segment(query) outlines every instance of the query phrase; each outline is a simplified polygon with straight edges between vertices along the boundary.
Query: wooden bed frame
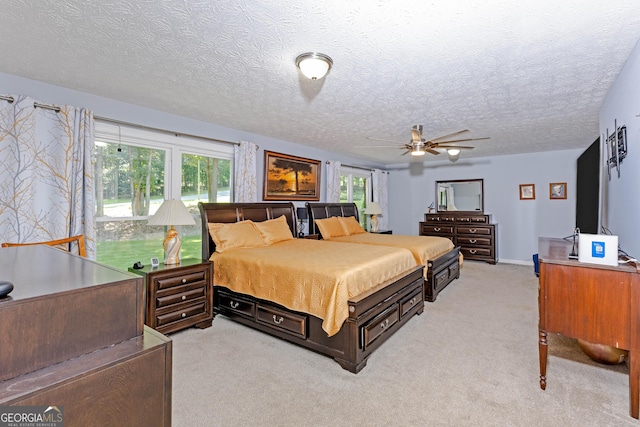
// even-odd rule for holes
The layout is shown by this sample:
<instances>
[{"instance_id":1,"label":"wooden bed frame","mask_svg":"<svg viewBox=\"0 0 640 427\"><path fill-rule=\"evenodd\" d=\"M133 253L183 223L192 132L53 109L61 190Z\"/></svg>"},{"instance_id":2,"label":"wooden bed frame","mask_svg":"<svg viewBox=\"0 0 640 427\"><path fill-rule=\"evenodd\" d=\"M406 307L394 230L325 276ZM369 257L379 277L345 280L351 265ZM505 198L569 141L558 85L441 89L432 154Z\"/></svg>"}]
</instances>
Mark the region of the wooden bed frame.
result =
<instances>
[{"instance_id":1,"label":"wooden bed frame","mask_svg":"<svg viewBox=\"0 0 640 427\"><path fill-rule=\"evenodd\" d=\"M460 247L454 247L452 250L435 259L427 261L427 276L424 281L424 299L430 302L434 302L439 294L447 285L460 276L460 268L459 257ZM308 213L309 227L309 234L320 234L315 225L315 219L321 219L336 216L346 217L353 216L359 221L359 215L357 207L354 203L315 203L307 202L306 205Z\"/></svg>"},{"instance_id":2,"label":"wooden bed frame","mask_svg":"<svg viewBox=\"0 0 640 427\"><path fill-rule=\"evenodd\" d=\"M423 288L423 266L410 269L404 274L382 283L370 290L349 300L349 316L338 333L330 337L322 328L322 319L309 314L290 310L280 305L244 294L234 292L225 287L214 286L214 314L222 314L235 321L333 358L346 370L357 373L364 368L371 353L406 323L414 315L422 313L424 309ZM296 232L295 207L292 203L198 203L202 219L202 259L209 259L216 249L208 230L208 223L231 223L249 219L258 222L285 216L294 236Z\"/></svg>"}]
</instances>

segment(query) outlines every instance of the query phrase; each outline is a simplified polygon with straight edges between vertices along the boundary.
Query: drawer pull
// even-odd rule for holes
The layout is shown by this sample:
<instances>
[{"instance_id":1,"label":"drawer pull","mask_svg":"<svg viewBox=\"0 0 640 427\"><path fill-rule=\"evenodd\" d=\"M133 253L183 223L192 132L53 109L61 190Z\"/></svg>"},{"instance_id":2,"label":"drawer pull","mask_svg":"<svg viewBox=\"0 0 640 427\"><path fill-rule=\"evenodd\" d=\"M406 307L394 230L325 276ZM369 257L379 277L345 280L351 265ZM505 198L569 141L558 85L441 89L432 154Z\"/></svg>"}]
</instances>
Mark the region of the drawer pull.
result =
<instances>
[{"instance_id":1,"label":"drawer pull","mask_svg":"<svg viewBox=\"0 0 640 427\"><path fill-rule=\"evenodd\" d=\"M186 278L183 278L182 280L182 284L185 284L187 282Z\"/></svg>"},{"instance_id":2,"label":"drawer pull","mask_svg":"<svg viewBox=\"0 0 640 427\"><path fill-rule=\"evenodd\" d=\"M181 299L183 300L183 301L187 299L186 295L183 295Z\"/></svg>"},{"instance_id":3,"label":"drawer pull","mask_svg":"<svg viewBox=\"0 0 640 427\"><path fill-rule=\"evenodd\" d=\"M476 233L476 229L470 229L469 232L472 233Z\"/></svg>"},{"instance_id":4,"label":"drawer pull","mask_svg":"<svg viewBox=\"0 0 640 427\"><path fill-rule=\"evenodd\" d=\"M471 249L468 251L472 254L475 254L477 251L475 249Z\"/></svg>"},{"instance_id":5,"label":"drawer pull","mask_svg":"<svg viewBox=\"0 0 640 427\"><path fill-rule=\"evenodd\" d=\"M474 244L478 241L476 239L470 239L470 243Z\"/></svg>"},{"instance_id":6,"label":"drawer pull","mask_svg":"<svg viewBox=\"0 0 640 427\"><path fill-rule=\"evenodd\" d=\"M275 314L274 313L273 318L274 323L279 324L281 324L283 322L284 318L282 316L278 318L277 318Z\"/></svg>"},{"instance_id":7,"label":"drawer pull","mask_svg":"<svg viewBox=\"0 0 640 427\"><path fill-rule=\"evenodd\" d=\"M442 230L441 229L440 227L434 227L434 231L438 232Z\"/></svg>"},{"instance_id":8,"label":"drawer pull","mask_svg":"<svg viewBox=\"0 0 640 427\"><path fill-rule=\"evenodd\" d=\"M380 324L380 325L383 330L386 330L384 329L388 328L389 324L389 319L387 319Z\"/></svg>"},{"instance_id":9,"label":"drawer pull","mask_svg":"<svg viewBox=\"0 0 640 427\"><path fill-rule=\"evenodd\" d=\"M414 305L415 304L417 300L416 301L416 297L414 297L409 301L410 303L410 305Z\"/></svg>"},{"instance_id":10,"label":"drawer pull","mask_svg":"<svg viewBox=\"0 0 640 427\"><path fill-rule=\"evenodd\" d=\"M188 315L186 313L182 313L181 316L183 318L184 318Z\"/></svg>"},{"instance_id":11,"label":"drawer pull","mask_svg":"<svg viewBox=\"0 0 640 427\"><path fill-rule=\"evenodd\" d=\"M238 308L239 304L239 303L234 301L230 301L229 303L231 308L236 309Z\"/></svg>"}]
</instances>

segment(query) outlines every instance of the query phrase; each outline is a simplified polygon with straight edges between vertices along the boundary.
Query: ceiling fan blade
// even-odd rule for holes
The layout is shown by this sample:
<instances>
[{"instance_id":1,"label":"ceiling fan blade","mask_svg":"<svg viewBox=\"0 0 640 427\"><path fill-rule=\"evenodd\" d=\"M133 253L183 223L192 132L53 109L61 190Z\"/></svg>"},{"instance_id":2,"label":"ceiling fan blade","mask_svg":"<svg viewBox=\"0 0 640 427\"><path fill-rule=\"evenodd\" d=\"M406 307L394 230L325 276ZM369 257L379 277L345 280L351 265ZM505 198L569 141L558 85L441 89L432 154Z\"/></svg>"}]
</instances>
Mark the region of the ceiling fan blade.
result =
<instances>
[{"instance_id":1,"label":"ceiling fan blade","mask_svg":"<svg viewBox=\"0 0 640 427\"><path fill-rule=\"evenodd\" d=\"M366 137L367 139L381 141L389 142L393 142L399 144L403 144L402 142L394 140L385 139L373 137Z\"/></svg>"},{"instance_id":2,"label":"ceiling fan blade","mask_svg":"<svg viewBox=\"0 0 640 427\"><path fill-rule=\"evenodd\" d=\"M470 146L456 146L454 145L450 146L438 144L436 147L438 148L447 149L473 149L476 147Z\"/></svg>"},{"instance_id":3,"label":"ceiling fan blade","mask_svg":"<svg viewBox=\"0 0 640 427\"><path fill-rule=\"evenodd\" d=\"M448 134L432 139L429 140L429 142L436 142L439 140L447 138L453 136L461 134L469 131L468 129L464 129L464 130L459 131Z\"/></svg>"},{"instance_id":4,"label":"ceiling fan blade","mask_svg":"<svg viewBox=\"0 0 640 427\"><path fill-rule=\"evenodd\" d=\"M411 150L406 150L405 152L401 154L403 156L411 152Z\"/></svg>"},{"instance_id":5,"label":"ceiling fan blade","mask_svg":"<svg viewBox=\"0 0 640 427\"><path fill-rule=\"evenodd\" d=\"M430 153L435 155L439 155L441 153L431 148L426 148L428 149L424 150Z\"/></svg>"},{"instance_id":6,"label":"ceiling fan blade","mask_svg":"<svg viewBox=\"0 0 640 427\"><path fill-rule=\"evenodd\" d=\"M488 137L481 137L479 138L469 138L453 140L439 141L429 141L432 142L441 144L452 143L463 142L474 141L491 139Z\"/></svg>"}]
</instances>

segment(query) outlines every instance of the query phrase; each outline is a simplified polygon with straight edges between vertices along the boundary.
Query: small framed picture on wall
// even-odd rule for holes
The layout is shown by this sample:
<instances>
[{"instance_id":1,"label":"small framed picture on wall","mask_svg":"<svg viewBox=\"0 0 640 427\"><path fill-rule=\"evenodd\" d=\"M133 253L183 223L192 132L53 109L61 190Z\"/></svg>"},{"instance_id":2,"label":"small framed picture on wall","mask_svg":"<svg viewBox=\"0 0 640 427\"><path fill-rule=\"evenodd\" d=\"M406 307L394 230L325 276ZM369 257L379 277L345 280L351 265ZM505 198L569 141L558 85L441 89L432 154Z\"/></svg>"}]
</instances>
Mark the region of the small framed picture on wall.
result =
<instances>
[{"instance_id":1,"label":"small framed picture on wall","mask_svg":"<svg viewBox=\"0 0 640 427\"><path fill-rule=\"evenodd\" d=\"M519 187L520 200L535 200L535 184L520 184Z\"/></svg>"},{"instance_id":2,"label":"small framed picture on wall","mask_svg":"<svg viewBox=\"0 0 640 427\"><path fill-rule=\"evenodd\" d=\"M550 183L549 192L550 190L550 199L566 199L567 197L566 192L567 194L567 183Z\"/></svg>"}]
</instances>

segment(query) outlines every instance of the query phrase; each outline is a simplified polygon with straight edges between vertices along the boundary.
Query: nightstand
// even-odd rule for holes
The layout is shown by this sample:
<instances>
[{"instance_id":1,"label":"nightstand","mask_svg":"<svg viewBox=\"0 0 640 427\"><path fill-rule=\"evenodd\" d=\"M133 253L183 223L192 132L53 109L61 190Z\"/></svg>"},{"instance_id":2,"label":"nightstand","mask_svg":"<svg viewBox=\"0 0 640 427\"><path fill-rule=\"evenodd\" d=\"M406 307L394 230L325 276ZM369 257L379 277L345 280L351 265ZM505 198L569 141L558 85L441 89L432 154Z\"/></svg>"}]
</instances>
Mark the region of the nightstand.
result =
<instances>
[{"instance_id":1,"label":"nightstand","mask_svg":"<svg viewBox=\"0 0 640 427\"><path fill-rule=\"evenodd\" d=\"M145 280L145 324L161 333L166 334L194 326L203 329L212 325L213 317L213 292L212 285L213 267L211 261L193 260L183 260L181 264L171 265L162 264L154 268L148 265L141 269L128 268L130 272L143 276Z\"/></svg>"},{"instance_id":2,"label":"nightstand","mask_svg":"<svg viewBox=\"0 0 640 427\"><path fill-rule=\"evenodd\" d=\"M392 234L392 230L379 230L375 232L374 231L370 231L370 233L377 234Z\"/></svg>"},{"instance_id":3,"label":"nightstand","mask_svg":"<svg viewBox=\"0 0 640 427\"><path fill-rule=\"evenodd\" d=\"M304 235L303 237L300 237L306 239L320 240L320 235L318 234L312 234L308 235Z\"/></svg>"}]
</instances>

